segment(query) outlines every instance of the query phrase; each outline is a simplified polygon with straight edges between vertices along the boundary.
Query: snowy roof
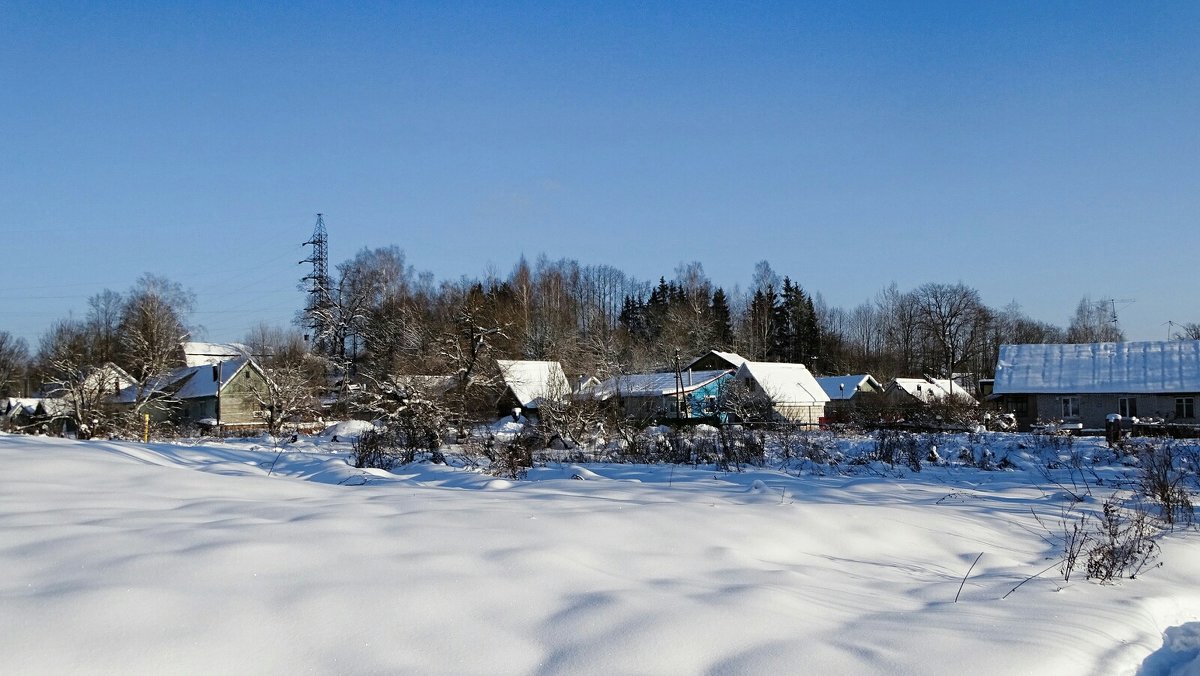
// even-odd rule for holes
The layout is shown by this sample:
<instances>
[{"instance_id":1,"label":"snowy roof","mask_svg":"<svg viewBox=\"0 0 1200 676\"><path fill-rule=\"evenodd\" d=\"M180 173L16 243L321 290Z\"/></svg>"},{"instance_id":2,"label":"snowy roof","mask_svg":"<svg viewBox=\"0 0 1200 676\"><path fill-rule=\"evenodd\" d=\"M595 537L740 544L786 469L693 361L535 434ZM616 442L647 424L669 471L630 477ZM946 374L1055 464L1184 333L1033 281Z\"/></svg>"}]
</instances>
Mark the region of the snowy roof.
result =
<instances>
[{"instance_id":1,"label":"snowy roof","mask_svg":"<svg viewBox=\"0 0 1200 676\"><path fill-rule=\"evenodd\" d=\"M748 360L737 353L714 350L710 351L694 359L690 362L683 366L683 370L689 370L698 362L711 355L714 355L731 364L731 368L735 369Z\"/></svg>"},{"instance_id":2,"label":"snowy roof","mask_svg":"<svg viewBox=\"0 0 1200 676\"><path fill-rule=\"evenodd\" d=\"M776 404L811 404L828 402L830 399L821 386L803 364L746 361L739 367L736 377L740 380L750 376L772 400Z\"/></svg>"},{"instance_id":3,"label":"snowy roof","mask_svg":"<svg viewBox=\"0 0 1200 676\"><path fill-rule=\"evenodd\" d=\"M179 368L149 384L147 389L157 393L170 393L174 398L182 400L215 396L229 384L238 373L248 366L261 372L249 357L242 357L211 364ZM119 403L134 403L138 389L133 385L122 390L114 400Z\"/></svg>"},{"instance_id":4,"label":"snowy roof","mask_svg":"<svg viewBox=\"0 0 1200 676\"><path fill-rule=\"evenodd\" d=\"M615 395L626 396L663 396L675 394L678 390L675 372L663 372L661 373L629 374L612 377L591 390L592 395L598 398L605 399ZM683 392L690 392L707 385L732 372L728 370L692 371L682 371Z\"/></svg>"},{"instance_id":5,"label":"snowy roof","mask_svg":"<svg viewBox=\"0 0 1200 676\"><path fill-rule=\"evenodd\" d=\"M859 375L851 375L815 378L830 400L851 399L858 391L883 391L880 383L869 374L861 374Z\"/></svg>"},{"instance_id":6,"label":"snowy roof","mask_svg":"<svg viewBox=\"0 0 1200 676\"><path fill-rule=\"evenodd\" d=\"M542 399L562 399L570 394L571 388L560 363L555 361L497 360L504 381L524 408L537 408Z\"/></svg>"},{"instance_id":7,"label":"snowy roof","mask_svg":"<svg viewBox=\"0 0 1200 676\"><path fill-rule=\"evenodd\" d=\"M947 399L953 394L954 398L961 403L978 404L977 400L961 385L953 384L947 379L927 378L894 378L888 386L900 389L909 395L925 403L930 403Z\"/></svg>"},{"instance_id":8,"label":"snowy roof","mask_svg":"<svg viewBox=\"0 0 1200 676\"><path fill-rule=\"evenodd\" d=\"M216 364L214 363L247 356L251 354L251 350L248 346L238 343L214 343L190 341L183 343L182 347L184 352L186 365L190 367Z\"/></svg>"},{"instance_id":9,"label":"snowy roof","mask_svg":"<svg viewBox=\"0 0 1200 676\"><path fill-rule=\"evenodd\" d=\"M216 396L219 391L224 389L250 362L249 358L243 357L213 364L192 368L194 373L174 395L179 399L186 399L210 397Z\"/></svg>"},{"instance_id":10,"label":"snowy roof","mask_svg":"<svg viewBox=\"0 0 1200 676\"><path fill-rule=\"evenodd\" d=\"M1200 393L1200 341L1145 341L1139 342L1077 344L1030 344L1001 346L994 387L995 394L1120 393Z\"/></svg>"},{"instance_id":11,"label":"snowy roof","mask_svg":"<svg viewBox=\"0 0 1200 676\"><path fill-rule=\"evenodd\" d=\"M35 413L37 407L41 400L38 398L6 398L0 406L0 412L14 419L17 415L31 415Z\"/></svg>"}]
</instances>

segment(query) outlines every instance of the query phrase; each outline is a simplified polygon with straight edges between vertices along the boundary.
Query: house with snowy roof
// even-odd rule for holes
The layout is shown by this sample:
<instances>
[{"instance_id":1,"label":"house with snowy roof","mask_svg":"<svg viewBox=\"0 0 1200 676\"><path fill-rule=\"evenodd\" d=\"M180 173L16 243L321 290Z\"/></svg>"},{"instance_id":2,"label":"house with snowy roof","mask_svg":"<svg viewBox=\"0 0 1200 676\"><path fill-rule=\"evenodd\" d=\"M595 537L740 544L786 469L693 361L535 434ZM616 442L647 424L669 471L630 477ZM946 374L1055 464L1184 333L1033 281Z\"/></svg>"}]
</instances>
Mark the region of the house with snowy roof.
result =
<instances>
[{"instance_id":1,"label":"house with snowy roof","mask_svg":"<svg viewBox=\"0 0 1200 676\"><path fill-rule=\"evenodd\" d=\"M138 393L137 384L123 389L113 401L119 406L133 406L140 398L150 401L143 410L156 422L168 422L181 425L194 424L207 427L230 426L254 426L265 425L270 417L267 408L262 402L268 398L271 385L266 375L254 360L246 355L213 363L181 367L148 384L145 391Z\"/></svg>"},{"instance_id":2,"label":"house with snowy roof","mask_svg":"<svg viewBox=\"0 0 1200 676\"><path fill-rule=\"evenodd\" d=\"M694 359L689 363L683 366L682 370L702 371L721 370L735 370L748 360L737 353L714 350L708 352Z\"/></svg>"},{"instance_id":3,"label":"house with snowy roof","mask_svg":"<svg viewBox=\"0 0 1200 676\"><path fill-rule=\"evenodd\" d=\"M730 369L667 372L618 375L607 379L598 385L583 391L595 399L615 405L622 414L630 416L692 420L711 419L719 414L718 404L722 386L732 379L734 371Z\"/></svg>"},{"instance_id":4,"label":"house with snowy roof","mask_svg":"<svg viewBox=\"0 0 1200 676\"><path fill-rule=\"evenodd\" d=\"M187 366L192 367L215 364L219 362L252 356L252 352L249 346L239 343L214 343L195 341L184 341L181 346L184 354L184 361Z\"/></svg>"},{"instance_id":5,"label":"house with snowy roof","mask_svg":"<svg viewBox=\"0 0 1200 676\"><path fill-rule=\"evenodd\" d=\"M939 379L926 376L922 378L894 378L884 389L883 397L887 406L899 408L909 408L927 406L934 404L952 404L958 406L978 406L978 401L968 390L958 383L949 379Z\"/></svg>"},{"instance_id":6,"label":"house with snowy roof","mask_svg":"<svg viewBox=\"0 0 1200 676\"><path fill-rule=\"evenodd\" d=\"M28 430L36 425L36 412L41 398L5 398L0 401L0 429L11 432Z\"/></svg>"},{"instance_id":7,"label":"house with snowy roof","mask_svg":"<svg viewBox=\"0 0 1200 676\"><path fill-rule=\"evenodd\" d=\"M826 407L827 414L832 416L837 413L846 412L869 406L880 406L885 387L869 374L858 374L815 378L830 400Z\"/></svg>"},{"instance_id":8,"label":"house with snowy roof","mask_svg":"<svg viewBox=\"0 0 1200 676\"><path fill-rule=\"evenodd\" d=\"M509 415L518 407L527 416L536 416L540 408L547 402L564 401L571 397L572 389L559 361L519 360L496 360L504 385L504 389L498 398L496 406L500 416Z\"/></svg>"},{"instance_id":9,"label":"house with snowy roof","mask_svg":"<svg viewBox=\"0 0 1200 676\"><path fill-rule=\"evenodd\" d=\"M816 425L825 417L830 398L808 369L802 364L744 361L733 376L737 382L745 387L751 396L759 398L769 405L772 417L777 421Z\"/></svg>"},{"instance_id":10,"label":"house with snowy roof","mask_svg":"<svg viewBox=\"0 0 1200 676\"><path fill-rule=\"evenodd\" d=\"M1090 429L1102 429L1109 414L1133 418L1160 418L1169 423L1197 425L1196 402L1200 395L1200 341L1181 341L1177 340L1083 344L1026 344L1001 346L992 395L1004 410L1014 414L1022 430L1039 421L1058 421L1077 424Z\"/></svg>"}]
</instances>

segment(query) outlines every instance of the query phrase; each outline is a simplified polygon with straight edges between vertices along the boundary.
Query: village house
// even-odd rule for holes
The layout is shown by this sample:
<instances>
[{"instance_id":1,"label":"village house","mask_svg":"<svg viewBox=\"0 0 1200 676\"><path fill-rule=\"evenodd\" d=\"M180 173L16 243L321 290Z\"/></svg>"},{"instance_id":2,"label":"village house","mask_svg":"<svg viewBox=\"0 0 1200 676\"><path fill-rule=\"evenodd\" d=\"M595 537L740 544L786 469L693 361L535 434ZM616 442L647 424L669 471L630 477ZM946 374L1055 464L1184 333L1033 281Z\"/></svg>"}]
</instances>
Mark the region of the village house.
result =
<instances>
[{"instance_id":1,"label":"village house","mask_svg":"<svg viewBox=\"0 0 1200 676\"><path fill-rule=\"evenodd\" d=\"M1027 430L1038 421L1071 424L1087 429L1102 429L1109 414L1118 414L1126 418L1158 418L1167 424L1190 426L1200 423L1196 415L1196 403L1200 397L1200 341L1178 340L1087 344L1026 344L1001 346L996 371L993 395L1003 410L1016 416L1019 429Z\"/></svg>"},{"instance_id":2,"label":"village house","mask_svg":"<svg viewBox=\"0 0 1200 676\"><path fill-rule=\"evenodd\" d=\"M597 400L615 403L622 414L629 416L656 417L691 420L712 419L719 414L718 404L722 386L732 378L733 371L729 369L717 370L669 372L621 375L612 377L585 392Z\"/></svg>"},{"instance_id":3,"label":"village house","mask_svg":"<svg viewBox=\"0 0 1200 676\"><path fill-rule=\"evenodd\" d=\"M696 358L689 363L682 366L681 370L688 371L735 370L748 360L737 353L714 350L708 352Z\"/></svg>"},{"instance_id":4,"label":"village house","mask_svg":"<svg viewBox=\"0 0 1200 676\"><path fill-rule=\"evenodd\" d=\"M496 406L499 416L510 415L517 409L531 420L538 416L539 409L546 403L557 401L566 401L571 397L572 389L560 363L555 361L517 360L496 360L504 385L504 389L497 400Z\"/></svg>"},{"instance_id":5,"label":"village house","mask_svg":"<svg viewBox=\"0 0 1200 676\"><path fill-rule=\"evenodd\" d=\"M744 361L733 376L739 384L743 385L751 396L759 398L769 405L773 419L777 421L816 425L826 416L826 406L831 398L803 364Z\"/></svg>"},{"instance_id":6,"label":"village house","mask_svg":"<svg viewBox=\"0 0 1200 676\"><path fill-rule=\"evenodd\" d=\"M203 427L244 427L265 426L270 416L264 401L269 400L270 383L260 367L249 357L244 356L214 363L181 367L148 385L149 394L142 393L142 398L151 400L143 410L155 422L168 422L179 425L197 425ZM131 406L135 404L139 394L136 386L124 388L114 401L119 406Z\"/></svg>"},{"instance_id":7,"label":"village house","mask_svg":"<svg viewBox=\"0 0 1200 676\"><path fill-rule=\"evenodd\" d=\"M835 417L840 414L847 414L855 410L870 407L877 407L881 405L884 388L871 374L858 374L841 376L819 377L816 380L830 400L826 407L827 417Z\"/></svg>"},{"instance_id":8,"label":"village house","mask_svg":"<svg viewBox=\"0 0 1200 676\"><path fill-rule=\"evenodd\" d=\"M887 407L903 409L920 408L935 404L976 407L979 403L970 392L960 384L952 380L925 377L923 378L895 378L884 388L883 399Z\"/></svg>"}]
</instances>

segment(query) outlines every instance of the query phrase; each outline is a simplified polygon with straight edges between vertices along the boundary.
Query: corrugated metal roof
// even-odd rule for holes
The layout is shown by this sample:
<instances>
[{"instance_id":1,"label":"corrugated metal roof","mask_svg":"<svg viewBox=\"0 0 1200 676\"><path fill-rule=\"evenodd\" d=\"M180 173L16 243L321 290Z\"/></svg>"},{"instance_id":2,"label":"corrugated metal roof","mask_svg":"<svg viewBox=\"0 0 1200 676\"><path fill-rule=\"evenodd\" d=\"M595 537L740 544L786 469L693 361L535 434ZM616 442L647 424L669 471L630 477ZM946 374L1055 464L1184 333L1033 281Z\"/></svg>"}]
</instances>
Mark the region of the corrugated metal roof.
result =
<instances>
[{"instance_id":1,"label":"corrugated metal roof","mask_svg":"<svg viewBox=\"0 0 1200 676\"><path fill-rule=\"evenodd\" d=\"M1200 341L1144 341L1138 342L1076 344L1030 344L1001 346L994 388L995 394L1172 393L1200 393Z\"/></svg>"},{"instance_id":2,"label":"corrugated metal roof","mask_svg":"<svg viewBox=\"0 0 1200 676\"><path fill-rule=\"evenodd\" d=\"M672 372L660 372L662 373L632 374L617 376L608 379L589 392L591 395L603 399L616 395L625 396L662 396L675 394L677 390L676 374ZM689 392L702 387L731 372L731 370L712 370L710 371L682 371L683 392Z\"/></svg>"}]
</instances>

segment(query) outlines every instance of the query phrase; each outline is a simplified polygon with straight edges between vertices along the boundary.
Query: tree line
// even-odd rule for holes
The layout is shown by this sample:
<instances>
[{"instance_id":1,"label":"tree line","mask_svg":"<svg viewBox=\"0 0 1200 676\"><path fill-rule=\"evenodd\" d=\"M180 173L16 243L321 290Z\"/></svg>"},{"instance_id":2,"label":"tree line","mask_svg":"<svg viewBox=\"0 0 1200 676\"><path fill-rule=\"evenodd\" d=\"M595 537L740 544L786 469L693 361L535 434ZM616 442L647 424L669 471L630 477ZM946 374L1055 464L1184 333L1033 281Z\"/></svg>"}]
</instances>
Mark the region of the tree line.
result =
<instances>
[{"instance_id":1,"label":"tree line","mask_svg":"<svg viewBox=\"0 0 1200 676\"><path fill-rule=\"evenodd\" d=\"M298 311L294 327L257 326L242 340L275 366L306 370L314 385L331 376L346 387L357 381L382 383L397 376L450 374L465 386L495 382L495 358L561 361L568 374L599 376L672 369L678 354L691 358L712 349L738 352L749 359L805 363L817 374L871 373L882 380L893 376L967 374L974 378L992 377L1000 344L1119 341L1124 336L1103 305L1083 296L1065 327L1030 319L1015 302L999 308L987 307L977 290L963 283L930 282L906 291L892 283L855 307L835 307L787 274L781 275L765 260L755 265L749 286L728 289L712 283L699 262L683 263L655 283L636 278L615 267L540 256L532 264L522 256L506 276L491 270L483 276L437 281L431 272L417 271L398 246L363 249L335 267L322 298ZM13 396L65 382L75 370L112 361L143 384L180 364L179 342L188 338L194 296L175 281L147 274L125 293L104 289L90 298L84 319L59 319L44 333L35 349L0 330L0 396ZM1200 339L1200 324L1179 325L1176 338Z\"/></svg>"}]
</instances>

